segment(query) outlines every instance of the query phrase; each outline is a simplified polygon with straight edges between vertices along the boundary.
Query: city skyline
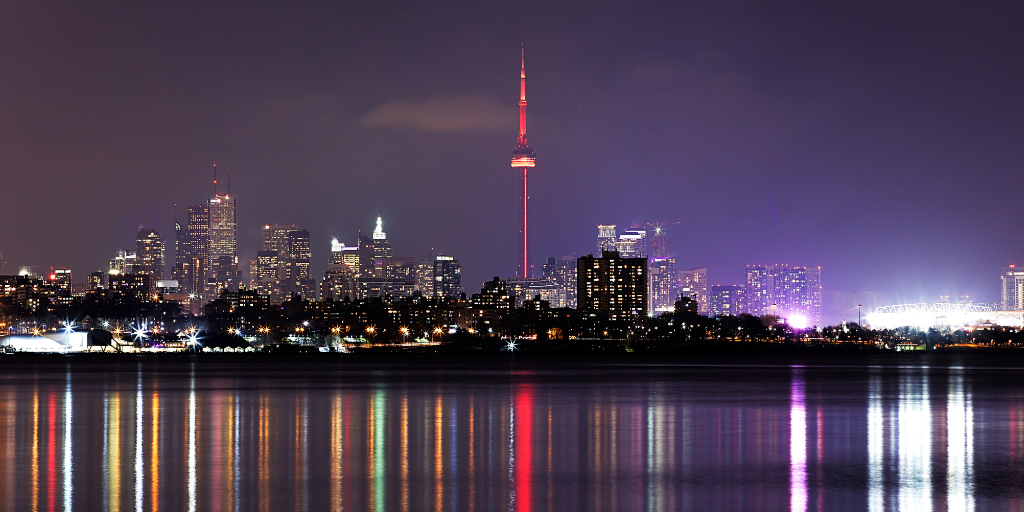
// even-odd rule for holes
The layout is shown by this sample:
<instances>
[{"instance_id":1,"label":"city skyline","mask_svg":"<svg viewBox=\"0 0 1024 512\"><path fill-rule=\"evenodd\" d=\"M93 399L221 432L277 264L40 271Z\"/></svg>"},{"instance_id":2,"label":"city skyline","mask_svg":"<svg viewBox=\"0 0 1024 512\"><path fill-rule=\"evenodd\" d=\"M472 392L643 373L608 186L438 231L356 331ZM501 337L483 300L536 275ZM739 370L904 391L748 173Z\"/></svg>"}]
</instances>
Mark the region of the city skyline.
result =
<instances>
[{"instance_id":1,"label":"city skyline","mask_svg":"<svg viewBox=\"0 0 1024 512\"><path fill-rule=\"evenodd\" d=\"M583 20L568 6L532 4L529 27L497 23L516 15L510 7L477 6L453 16L421 6L393 15L367 4L314 12L298 6L282 17L268 4L253 5L254 19L183 7L146 6L126 31L112 3L73 7L54 19L46 9L25 6L2 21L12 43L0 56L13 79L0 86L4 98L0 200L16 220L0 223L0 250L8 264L72 268L79 274L101 267L118 248L128 250L139 227L156 228L170 248L174 217L183 222L185 206L204 202L212 163L234 170L240 267L257 257L260 225L291 222L310 230L314 276L326 268L330 236L352 244L351 233L379 214L389 220L397 254L418 254L430 246L460 257L467 286L516 273L518 177L508 172L508 140L515 123L515 49L531 52L531 135L543 148L544 170L531 180L529 243L534 276L546 257L589 253L593 226L608 221L624 226L658 221L674 223L676 268L708 268L709 284L741 283L744 265L765 261L822 266L826 274L823 317L830 323L855 315L856 304L875 305L934 301L939 296L967 296L982 302L1000 302L999 283L990 276L1024 257L1024 240L1005 207L1013 201L1010 184L1024 162L1020 142L1024 102L1011 84L1019 83L1017 32L1003 3L978 11L975 25L952 4L837 6L821 11L781 4L771 17L741 15L764 8L740 2L735 12L721 6L636 9L622 15L612 5L597 5ZM282 38L285 19L306 27L308 37ZM79 32L66 30L82 17L96 21ZM160 19L170 20L162 32L139 29ZM950 237L971 239L950 251ZM268 57L265 44L281 49Z\"/></svg>"}]
</instances>

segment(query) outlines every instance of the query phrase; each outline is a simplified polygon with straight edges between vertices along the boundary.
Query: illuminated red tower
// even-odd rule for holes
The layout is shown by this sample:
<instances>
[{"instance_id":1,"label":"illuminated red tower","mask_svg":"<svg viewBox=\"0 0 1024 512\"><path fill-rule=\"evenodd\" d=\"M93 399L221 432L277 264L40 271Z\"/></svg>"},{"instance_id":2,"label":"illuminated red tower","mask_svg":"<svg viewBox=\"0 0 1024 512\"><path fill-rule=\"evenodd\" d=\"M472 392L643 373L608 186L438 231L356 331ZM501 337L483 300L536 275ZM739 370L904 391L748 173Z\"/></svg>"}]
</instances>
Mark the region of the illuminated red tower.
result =
<instances>
[{"instance_id":1,"label":"illuminated red tower","mask_svg":"<svg viewBox=\"0 0 1024 512\"><path fill-rule=\"evenodd\" d=\"M530 270L528 262L527 207L528 196L527 191L527 173L529 168L535 167L536 155L527 142L526 129L526 111L525 56L523 51L521 66L521 91L519 103L519 135L516 147L511 156L511 167L516 168L522 168L523 172L522 189L522 218L523 222L521 231L522 237L522 258L517 274L521 277L528 278Z\"/></svg>"}]
</instances>

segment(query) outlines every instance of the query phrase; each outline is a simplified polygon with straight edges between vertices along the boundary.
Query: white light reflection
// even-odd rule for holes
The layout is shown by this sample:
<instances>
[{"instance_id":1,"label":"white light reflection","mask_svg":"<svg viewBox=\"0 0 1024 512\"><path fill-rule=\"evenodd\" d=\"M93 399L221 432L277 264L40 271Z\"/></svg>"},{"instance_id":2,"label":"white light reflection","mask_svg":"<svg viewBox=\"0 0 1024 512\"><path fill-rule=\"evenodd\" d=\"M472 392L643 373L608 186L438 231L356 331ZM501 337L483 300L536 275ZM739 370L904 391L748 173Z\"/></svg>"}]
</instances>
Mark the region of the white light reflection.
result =
<instances>
[{"instance_id":1,"label":"white light reflection","mask_svg":"<svg viewBox=\"0 0 1024 512\"><path fill-rule=\"evenodd\" d=\"M867 420L868 440L868 512L884 512L884 485L883 481L884 459L884 419L881 392L882 394L881 377L875 369L869 377L869 391Z\"/></svg>"},{"instance_id":2,"label":"white light reflection","mask_svg":"<svg viewBox=\"0 0 1024 512\"><path fill-rule=\"evenodd\" d=\"M71 373L69 367L66 376L66 388L64 400L64 432L63 455L63 474L64 478L63 485L64 511L70 512L72 508L73 489L72 456L72 406Z\"/></svg>"},{"instance_id":3,"label":"white light reflection","mask_svg":"<svg viewBox=\"0 0 1024 512\"><path fill-rule=\"evenodd\" d=\"M143 405L142 378L141 368L139 368L137 376L137 390L135 406L136 413L135 436L135 459L134 463L135 479L135 510L138 512L143 512L143 497L144 493L143 484L143 451L142 453L143 435L142 431L143 423Z\"/></svg>"},{"instance_id":4,"label":"white light reflection","mask_svg":"<svg viewBox=\"0 0 1024 512\"><path fill-rule=\"evenodd\" d=\"M949 511L974 511L973 486L973 411L970 393L964 391L963 369L953 368L951 372L946 416L947 424L947 506Z\"/></svg>"},{"instance_id":5,"label":"white light reflection","mask_svg":"<svg viewBox=\"0 0 1024 512\"><path fill-rule=\"evenodd\" d=\"M931 413L927 374L927 367L919 375L901 375L898 412L899 489L898 500L898 509L902 512L931 511Z\"/></svg>"},{"instance_id":6,"label":"white light reflection","mask_svg":"<svg viewBox=\"0 0 1024 512\"><path fill-rule=\"evenodd\" d=\"M794 367L791 388L790 432L790 512L803 512L807 510L807 449L806 414L804 384L802 368Z\"/></svg>"},{"instance_id":7,"label":"white light reflection","mask_svg":"<svg viewBox=\"0 0 1024 512\"><path fill-rule=\"evenodd\" d=\"M196 415L194 367L193 366L190 382L190 390L188 402L188 504L188 508L189 512L196 512L196 489L197 485L196 474Z\"/></svg>"}]
</instances>

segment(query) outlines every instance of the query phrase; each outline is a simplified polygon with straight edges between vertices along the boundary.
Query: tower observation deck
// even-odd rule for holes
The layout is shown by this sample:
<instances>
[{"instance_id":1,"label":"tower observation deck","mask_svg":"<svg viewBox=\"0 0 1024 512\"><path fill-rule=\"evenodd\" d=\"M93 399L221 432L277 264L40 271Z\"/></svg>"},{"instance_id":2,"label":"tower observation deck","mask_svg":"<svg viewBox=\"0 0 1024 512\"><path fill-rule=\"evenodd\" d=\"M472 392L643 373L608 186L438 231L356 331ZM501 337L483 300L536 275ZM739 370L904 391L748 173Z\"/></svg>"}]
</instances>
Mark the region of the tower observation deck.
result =
<instances>
[{"instance_id":1,"label":"tower observation deck","mask_svg":"<svg viewBox=\"0 0 1024 512\"><path fill-rule=\"evenodd\" d=\"M527 185L527 173L529 168L535 167L536 156L533 150L527 143L526 128L526 107L525 54L523 51L521 63L521 73L519 111L519 134L517 144L511 155L511 168L522 168L523 172L522 183L522 223L521 234L522 238L521 259L518 264L518 277L529 277L530 269L528 261L528 239L527 204L528 200Z\"/></svg>"}]
</instances>

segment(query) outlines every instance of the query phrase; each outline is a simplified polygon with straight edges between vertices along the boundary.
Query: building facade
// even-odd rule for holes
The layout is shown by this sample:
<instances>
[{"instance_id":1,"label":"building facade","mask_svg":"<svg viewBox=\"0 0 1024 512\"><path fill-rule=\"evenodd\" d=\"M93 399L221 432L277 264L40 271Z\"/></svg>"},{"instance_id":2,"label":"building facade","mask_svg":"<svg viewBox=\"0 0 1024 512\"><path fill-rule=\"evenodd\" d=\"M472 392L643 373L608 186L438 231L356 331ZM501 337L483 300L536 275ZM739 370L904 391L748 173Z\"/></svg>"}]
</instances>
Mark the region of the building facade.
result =
<instances>
[{"instance_id":1,"label":"building facade","mask_svg":"<svg viewBox=\"0 0 1024 512\"><path fill-rule=\"evenodd\" d=\"M707 275L707 268L681 269L677 272L678 279L678 290L675 300L685 297L697 302L697 312L702 315L710 315L711 311L708 294Z\"/></svg>"},{"instance_id":2,"label":"building facade","mask_svg":"<svg viewBox=\"0 0 1024 512\"><path fill-rule=\"evenodd\" d=\"M590 255L577 259L577 297L579 310L604 314L611 321L632 321L648 313L648 293L647 262L646 258L622 258L618 252L605 251L600 258Z\"/></svg>"}]
</instances>

